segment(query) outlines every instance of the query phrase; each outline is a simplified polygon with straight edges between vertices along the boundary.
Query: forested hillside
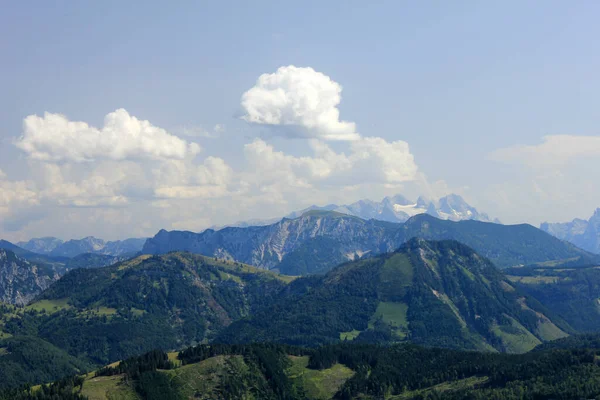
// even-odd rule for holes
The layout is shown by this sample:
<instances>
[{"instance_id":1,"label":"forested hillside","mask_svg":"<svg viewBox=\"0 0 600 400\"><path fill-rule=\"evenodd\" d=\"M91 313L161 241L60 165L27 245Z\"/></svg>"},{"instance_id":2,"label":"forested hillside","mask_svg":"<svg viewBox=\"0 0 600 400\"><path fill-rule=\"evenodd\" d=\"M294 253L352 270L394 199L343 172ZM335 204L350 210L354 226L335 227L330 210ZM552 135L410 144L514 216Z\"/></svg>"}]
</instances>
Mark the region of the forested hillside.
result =
<instances>
[{"instance_id":1,"label":"forested hillside","mask_svg":"<svg viewBox=\"0 0 600 400\"><path fill-rule=\"evenodd\" d=\"M43 339L81 359L102 364L125 358L155 348L174 349L209 339L234 320L247 316L280 292L285 285L283 278L272 273L237 263L223 262L197 255L181 253L172 253L164 256L143 256L104 268L72 270L46 291L26 309L4 318L2 330L14 336L33 335Z\"/></svg>"},{"instance_id":2,"label":"forested hillside","mask_svg":"<svg viewBox=\"0 0 600 400\"><path fill-rule=\"evenodd\" d=\"M596 398L600 393L600 368L596 361L600 351L596 348L567 349L547 349L520 355L469 352L421 347L413 345L396 345L385 347L374 345L342 344L309 349L269 344L248 345L203 345L168 354L161 351L153 351L98 370L88 375L69 377L55 383L32 389L17 388L0 393L0 399L47 399L66 398L95 400L103 398L165 400L204 399L270 399L274 400L379 399L565 399Z\"/></svg>"},{"instance_id":3,"label":"forested hillside","mask_svg":"<svg viewBox=\"0 0 600 400\"><path fill-rule=\"evenodd\" d=\"M559 265L557 266L533 266L525 268L513 268L506 270L509 279L524 292L534 297L559 316L575 329L581 332L600 332L600 268L595 265L584 267L567 267Z\"/></svg>"},{"instance_id":4,"label":"forested hillside","mask_svg":"<svg viewBox=\"0 0 600 400\"><path fill-rule=\"evenodd\" d=\"M320 279L298 279L291 284L287 295L279 298L270 306L229 326L217 339L230 343L245 343L257 341L276 342L307 346L331 343L341 340L364 342L390 343L404 340L431 346L515 352L527 351L544 341L566 336L573 329L534 299L515 288L493 264L462 244L452 241L431 242L413 238L397 252L341 265Z\"/></svg>"}]
</instances>

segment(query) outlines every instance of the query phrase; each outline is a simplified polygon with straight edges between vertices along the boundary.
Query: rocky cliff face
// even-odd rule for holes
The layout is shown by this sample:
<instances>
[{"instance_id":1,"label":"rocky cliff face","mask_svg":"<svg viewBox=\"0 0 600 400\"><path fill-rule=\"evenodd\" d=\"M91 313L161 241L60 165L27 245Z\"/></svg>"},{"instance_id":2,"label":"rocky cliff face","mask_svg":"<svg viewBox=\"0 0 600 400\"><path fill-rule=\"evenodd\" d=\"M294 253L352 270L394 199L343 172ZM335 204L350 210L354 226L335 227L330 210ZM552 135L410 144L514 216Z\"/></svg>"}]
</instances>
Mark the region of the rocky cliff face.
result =
<instances>
[{"instance_id":1,"label":"rocky cliff face","mask_svg":"<svg viewBox=\"0 0 600 400\"><path fill-rule=\"evenodd\" d=\"M176 231L169 232L162 230L155 237L148 239L142 251L144 253L159 254L177 250L183 250L221 258L230 259L270 269L278 265L287 255L315 239L323 238L335 240L338 250L347 260L371 252L378 253L395 249L399 244L392 233L399 229L399 225L375 221L366 221L359 218L337 213L316 211L311 211L296 219L284 219L272 225L255 227L241 228L232 227L217 231L209 230L199 233Z\"/></svg>"},{"instance_id":2,"label":"rocky cliff face","mask_svg":"<svg viewBox=\"0 0 600 400\"><path fill-rule=\"evenodd\" d=\"M54 282L59 279L58 275L48 267L44 266L38 266L18 257L12 252L8 250L0 249L0 301L2 302L20 305L25 305Z\"/></svg>"},{"instance_id":3,"label":"rocky cliff face","mask_svg":"<svg viewBox=\"0 0 600 400\"><path fill-rule=\"evenodd\" d=\"M560 239L568 241L585 250L598 254L600 254L600 208L597 208L589 220L575 219L573 221L564 223L551 223L545 222L540 225L540 229L545 231Z\"/></svg>"}]
</instances>

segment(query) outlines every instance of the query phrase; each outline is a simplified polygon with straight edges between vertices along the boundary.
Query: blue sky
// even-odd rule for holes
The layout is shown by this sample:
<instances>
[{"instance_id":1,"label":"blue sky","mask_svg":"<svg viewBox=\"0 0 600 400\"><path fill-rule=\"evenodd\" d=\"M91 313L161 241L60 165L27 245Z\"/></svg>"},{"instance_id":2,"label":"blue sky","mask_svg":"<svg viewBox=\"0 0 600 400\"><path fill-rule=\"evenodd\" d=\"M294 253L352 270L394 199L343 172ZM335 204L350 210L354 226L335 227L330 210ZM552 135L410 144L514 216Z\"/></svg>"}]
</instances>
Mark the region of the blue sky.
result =
<instances>
[{"instance_id":1,"label":"blue sky","mask_svg":"<svg viewBox=\"0 0 600 400\"><path fill-rule=\"evenodd\" d=\"M0 19L0 214L2 238L19 239L50 234L65 238L93 235L108 238L151 235L161 228L194 230L244 219L272 217L315 203L348 202L398 193L436 197L451 192L459 193L479 209L506 222L560 221L589 216L600 203L598 183L600 63L598 16L600 3L592 1L422 2L176 2L21 2L5 2ZM330 122L324 122L325 110L315 125L300 109L306 99L326 100L330 89L340 95L337 120L354 124L355 140L332 139ZM127 112L114 118L145 120L165 134L157 143L151 133L140 136L114 128L114 135L128 134L126 150L111 151L112 142L104 143L104 117L120 108ZM301 100L294 107L284 109L260 96L257 79L264 74L298 83L281 89ZM91 136L64 138L68 120L86 122ZM267 121L265 114L273 111L298 113L285 120ZM242 95L254 88L249 105L263 107L253 112L243 106ZM24 119L35 114L41 118L29 131L24 128ZM58 125L43 116L46 112L65 116ZM161 146L178 149L167 153L155 150ZM300 70L278 69L294 65ZM270 162L260 166L261 156Z\"/></svg>"}]
</instances>

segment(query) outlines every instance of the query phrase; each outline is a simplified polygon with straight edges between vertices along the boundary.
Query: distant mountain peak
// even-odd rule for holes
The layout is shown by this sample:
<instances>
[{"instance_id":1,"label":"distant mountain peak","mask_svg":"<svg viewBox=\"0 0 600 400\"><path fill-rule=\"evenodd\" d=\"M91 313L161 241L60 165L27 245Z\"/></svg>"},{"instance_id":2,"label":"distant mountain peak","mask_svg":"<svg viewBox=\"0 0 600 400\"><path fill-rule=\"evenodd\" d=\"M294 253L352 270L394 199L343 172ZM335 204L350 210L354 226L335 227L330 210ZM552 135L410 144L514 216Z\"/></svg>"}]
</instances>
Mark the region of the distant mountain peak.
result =
<instances>
[{"instance_id":1,"label":"distant mountain peak","mask_svg":"<svg viewBox=\"0 0 600 400\"><path fill-rule=\"evenodd\" d=\"M560 239L568 241L581 248L596 254L600 254L600 208L596 208L592 216L587 220L576 218L569 222L561 223L556 223L544 222L540 225L540 229Z\"/></svg>"},{"instance_id":2,"label":"distant mountain peak","mask_svg":"<svg viewBox=\"0 0 600 400\"><path fill-rule=\"evenodd\" d=\"M419 197L416 202L411 200L400 194L392 196L387 196L379 202L367 199L363 199L347 205L329 205L322 207L314 205L303 210L291 213L287 217L294 218L310 210L321 210L334 211L345 214L356 216L365 220L374 219L390 222L405 222L414 215L423 214L429 214L441 219L447 219L455 221L472 219L487 222L492 222L488 215L480 212L465 201L460 195L450 194L435 201L430 200L423 196ZM493 222L500 222L495 219Z\"/></svg>"}]
</instances>

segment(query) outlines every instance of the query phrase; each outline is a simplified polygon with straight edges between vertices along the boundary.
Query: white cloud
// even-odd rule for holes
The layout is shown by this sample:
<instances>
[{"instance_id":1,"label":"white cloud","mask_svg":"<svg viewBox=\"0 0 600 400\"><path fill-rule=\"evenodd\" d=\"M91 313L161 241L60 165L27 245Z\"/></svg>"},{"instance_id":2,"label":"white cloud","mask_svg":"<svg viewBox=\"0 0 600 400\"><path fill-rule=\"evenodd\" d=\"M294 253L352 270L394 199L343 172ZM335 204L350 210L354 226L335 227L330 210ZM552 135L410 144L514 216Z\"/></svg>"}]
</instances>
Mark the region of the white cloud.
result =
<instances>
[{"instance_id":1,"label":"white cloud","mask_svg":"<svg viewBox=\"0 0 600 400\"><path fill-rule=\"evenodd\" d=\"M600 156L600 136L553 135L543 137L543 143L536 145L519 145L496 150L489 155L491 159L497 161L514 164L522 164L541 167L552 166L559 166L578 158L596 157Z\"/></svg>"},{"instance_id":2,"label":"white cloud","mask_svg":"<svg viewBox=\"0 0 600 400\"><path fill-rule=\"evenodd\" d=\"M243 94L241 104L246 114L242 118L251 123L275 126L286 126L298 128L293 132L287 131L287 135L318 138L325 140L355 140L359 138L354 122L341 121L338 106L341 100L342 87L328 76L309 68L301 68L291 65L279 68L275 73L261 75L257 80L256 85Z\"/></svg>"},{"instance_id":3,"label":"white cloud","mask_svg":"<svg viewBox=\"0 0 600 400\"><path fill-rule=\"evenodd\" d=\"M12 205L18 205L19 207L39 205L39 197L35 190L33 190L31 182L25 181L10 181L2 179L0 181L0 209L6 209Z\"/></svg>"},{"instance_id":4,"label":"white cloud","mask_svg":"<svg viewBox=\"0 0 600 400\"><path fill-rule=\"evenodd\" d=\"M224 125L218 124L209 131L193 127L177 128L170 133L145 121L141 121L121 109L107 115L101 129L82 122L74 122L59 114L46 113L43 117L32 115L24 120L22 135L14 144L28 155L31 178L26 181L10 182L0 170L0 216L15 215L8 228L19 231L19 236L57 235L56 227L60 226L64 235L72 237L92 234L109 238L154 234L159 228L200 230L208 226L253 218L277 217L314 203L349 202L363 198L375 198L394 193L407 182L416 183L420 176L407 142L399 140L390 142L378 137L361 137L353 123L340 120L338 108L342 87L325 75L312 69L289 66L261 76L255 87L245 93L242 99L246 122L272 126L277 135L306 138L309 150L308 155L290 154L279 150L265 139L256 138L248 143L230 142L243 148L243 158L231 166L228 159L210 155L201 160L196 156L200 147L173 134L195 137L218 137L225 131ZM347 141L330 146L329 140Z\"/></svg>"},{"instance_id":5,"label":"white cloud","mask_svg":"<svg viewBox=\"0 0 600 400\"><path fill-rule=\"evenodd\" d=\"M224 124L217 124L210 130L204 129L203 127L190 125L186 126L181 126L174 129L174 133L183 136L198 138L210 138L212 139L220 137L225 131L226 129Z\"/></svg>"},{"instance_id":6,"label":"white cloud","mask_svg":"<svg viewBox=\"0 0 600 400\"><path fill-rule=\"evenodd\" d=\"M155 172L157 186L154 191L155 197L160 198L179 198L183 199L196 198L212 198L224 196L228 194L227 186L231 183L233 175L233 171L229 165L222 159L217 157L207 157L202 165L188 165L180 163L170 163L170 168L157 170Z\"/></svg>"},{"instance_id":7,"label":"white cloud","mask_svg":"<svg viewBox=\"0 0 600 400\"><path fill-rule=\"evenodd\" d=\"M127 198L122 192L131 181L127 182L127 175L123 169L124 165L110 163L109 169L104 165L100 165L81 179L74 178L73 169L70 165L58 165L44 163L40 165L44 172L43 179L37 186L38 192L41 199L49 204L73 207L108 207L123 206L129 203ZM134 165L127 163L128 169L133 173Z\"/></svg>"},{"instance_id":8,"label":"white cloud","mask_svg":"<svg viewBox=\"0 0 600 400\"><path fill-rule=\"evenodd\" d=\"M227 191L225 187L214 185L208 186L205 185L201 186L175 186L156 188L155 194L157 198L166 198L187 199L210 198L222 197L226 195Z\"/></svg>"},{"instance_id":9,"label":"white cloud","mask_svg":"<svg viewBox=\"0 0 600 400\"><path fill-rule=\"evenodd\" d=\"M496 150L488 155L490 159L507 164L497 171L502 181L491 183L480 191L486 202L486 211L493 215L497 215L505 222L518 222L527 221L535 224L545 221L557 222L571 220L576 217L587 219L598 205L600 191L596 183L600 178L600 170L598 163L600 155L600 136L562 135L544 136L541 143L534 145L517 145Z\"/></svg>"},{"instance_id":10,"label":"white cloud","mask_svg":"<svg viewBox=\"0 0 600 400\"><path fill-rule=\"evenodd\" d=\"M61 114L45 113L43 117L32 115L25 118L23 125L23 135L15 142L16 146L28 154L32 159L48 161L59 161L82 162L106 159L118 160L133 159L182 159L198 154L201 147L195 143L189 143L144 120L139 120L122 108L106 115L103 128L99 129L89 125L85 122L71 121Z\"/></svg>"},{"instance_id":11,"label":"white cloud","mask_svg":"<svg viewBox=\"0 0 600 400\"><path fill-rule=\"evenodd\" d=\"M365 180L370 181L389 183L396 183L410 181L415 179L418 169L413 156L410 152L408 143L400 140L392 142L388 142L381 138L375 137L366 137L351 143L352 152L351 159L355 167L356 172L362 174Z\"/></svg>"},{"instance_id":12,"label":"white cloud","mask_svg":"<svg viewBox=\"0 0 600 400\"><path fill-rule=\"evenodd\" d=\"M256 174L255 178L261 185L276 182L279 186L286 185L298 187L309 187L322 182L331 186L342 186L377 183L382 184L399 183L415 180L418 169L406 142L398 141L390 143L381 138L361 138L351 143L349 156L344 153L336 153L323 142L315 140L311 141L311 147L314 153L312 157L297 157L274 150L273 146L260 139L256 139L244 148L250 170Z\"/></svg>"}]
</instances>

